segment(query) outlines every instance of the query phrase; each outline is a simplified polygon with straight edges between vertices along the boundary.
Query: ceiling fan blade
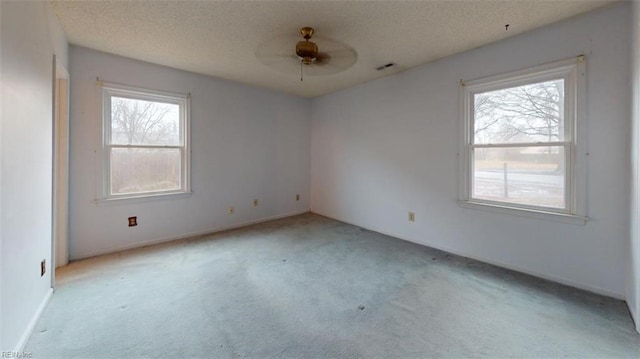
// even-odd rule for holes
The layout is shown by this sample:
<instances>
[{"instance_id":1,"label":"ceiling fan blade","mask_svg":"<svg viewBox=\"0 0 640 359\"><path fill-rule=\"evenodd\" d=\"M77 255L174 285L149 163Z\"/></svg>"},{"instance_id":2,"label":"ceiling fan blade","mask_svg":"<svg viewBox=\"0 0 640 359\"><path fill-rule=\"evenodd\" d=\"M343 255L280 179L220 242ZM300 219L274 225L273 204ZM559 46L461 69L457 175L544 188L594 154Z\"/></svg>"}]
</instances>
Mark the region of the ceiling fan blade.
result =
<instances>
[{"instance_id":1,"label":"ceiling fan blade","mask_svg":"<svg viewBox=\"0 0 640 359\"><path fill-rule=\"evenodd\" d=\"M344 57L353 57L356 55L354 50L349 48L342 48L344 49L340 49L329 51L325 51L323 48L323 53L331 57L331 58Z\"/></svg>"},{"instance_id":2,"label":"ceiling fan blade","mask_svg":"<svg viewBox=\"0 0 640 359\"><path fill-rule=\"evenodd\" d=\"M295 46L299 38L294 36L285 35L281 36L278 36L267 40L260 43L255 52L256 57L260 58L261 56L282 54L283 55L295 54Z\"/></svg>"},{"instance_id":3,"label":"ceiling fan blade","mask_svg":"<svg viewBox=\"0 0 640 359\"><path fill-rule=\"evenodd\" d=\"M308 66L304 68L305 76L318 76L331 75L339 73L345 69L337 66L330 62L327 63L322 65L314 65Z\"/></svg>"},{"instance_id":4,"label":"ceiling fan blade","mask_svg":"<svg viewBox=\"0 0 640 359\"><path fill-rule=\"evenodd\" d=\"M321 66L327 65L331 60L331 56L328 54L323 52L319 52L317 57L315 61L314 60L314 65Z\"/></svg>"},{"instance_id":5,"label":"ceiling fan blade","mask_svg":"<svg viewBox=\"0 0 640 359\"><path fill-rule=\"evenodd\" d=\"M262 43L257 47L255 54L257 60L262 64L281 73L299 73L299 61L295 55L295 45L296 37L288 36L279 36Z\"/></svg>"},{"instance_id":6,"label":"ceiling fan blade","mask_svg":"<svg viewBox=\"0 0 640 359\"><path fill-rule=\"evenodd\" d=\"M261 55L260 59L258 59L262 62L267 61L281 60L285 60L292 59L297 60L297 56L289 54L269 54L265 55Z\"/></svg>"},{"instance_id":7,"label":"ceiling fan blade","mask_svg":"<svg viewBox=\"0 0 640 359\"><path fill-rule=\"evenodd\" d=\"M331 39L322 37L314 37L314 41L317 44L320 51L328 53L334 51L341 50L350 47L343 43L336 40Z\"/></svg>"},{"instance_id":8,"label":"ceiling fan blade","mask_svg":"<svg viewBox=\"0 0 640 359\"><path fill-rule=\"evenodd\" d=\"M314 76L327 75L341 72L346 70L353 66L357 60L357 56L354 50L349 48L345 48L329 52L323 52L319 53L319 57L310 70L307 72L309 76Z\"/></svg>"}]
</instances>

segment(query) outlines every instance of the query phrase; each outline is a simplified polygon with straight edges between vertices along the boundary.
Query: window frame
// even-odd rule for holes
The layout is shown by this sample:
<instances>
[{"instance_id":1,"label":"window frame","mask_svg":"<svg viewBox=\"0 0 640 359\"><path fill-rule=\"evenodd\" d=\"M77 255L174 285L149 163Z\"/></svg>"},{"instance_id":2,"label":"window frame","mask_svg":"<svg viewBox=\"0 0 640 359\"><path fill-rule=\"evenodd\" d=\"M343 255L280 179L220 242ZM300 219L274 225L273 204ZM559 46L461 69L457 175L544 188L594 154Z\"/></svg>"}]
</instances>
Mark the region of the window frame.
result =
<instances>
[{"instance_id":1,"label":"window frame","mask_svg":"<svg viewBox=\"0 0 640 359\"><path fill-rule=\"evenodd\" d=\"M109 83L98 80L101 90L102 123L101 130L102 134L100 164L102 174L100 177L98 203L103 203L127 200L141 200L163 198L170 196L182 196L191 194L191 185L190 180L191 170L190 166L191 142L190 94L182 94L170 92L153 90L114 83ZM111 100L113 96L139 100L175 104L179 106L180 145L123 145L111 143ZM111 194L111 148L175 148L180 150L180 188L175 190L166 190L120 194Z\"/></svg>"},{"instance_id":2,"label":"window frame","mask_svg":"<svg viewBox=\"0 0 640 359\"><path fill-rule=\"evenodd\" d=\"M586 168L585 121L585 56L581 55L574 58L465 82L461 80L460 93L461 118L459 161L459 204L464 207L475 209L482 209L502 213L511 214L583 224L588 220L586 213ZM564 148L565 166L565 208L556 208L481 199L472 197L474 162L473 154L476 148L496 148L549 146L551 144ZM486 144L474 144L474 98L475 94L482 93L547 81L564 78L565 101L564 116L564 136L562 140L545 142Z\"/></svg>"}]
</instances>

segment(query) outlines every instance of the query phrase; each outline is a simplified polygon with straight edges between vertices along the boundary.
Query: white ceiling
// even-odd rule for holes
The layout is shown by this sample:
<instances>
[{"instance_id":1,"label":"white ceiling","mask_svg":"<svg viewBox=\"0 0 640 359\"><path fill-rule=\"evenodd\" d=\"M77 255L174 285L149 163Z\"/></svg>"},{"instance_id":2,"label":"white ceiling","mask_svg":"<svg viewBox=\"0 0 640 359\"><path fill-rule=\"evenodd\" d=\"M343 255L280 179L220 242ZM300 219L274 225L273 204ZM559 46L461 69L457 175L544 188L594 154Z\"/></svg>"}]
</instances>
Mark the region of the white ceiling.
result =
<instances>
[{"instance_id":1,"label":"white ceiling","mask_svg":"<svg viewBox=\"0 0 640 359\"><path fill-rule=\"evenodd\" d=\"M307 97L314 97L358 84L505 38L597 8L614 1L568 0L544 1L534 0L514 1L474 0L464 1L223 1L53 1L53 7L71 43L77 45L145 61ZM301 83L299 70L288 74L274 70L262 64L254 55L258 46L278 36L289 34L296 37L301 26L314 26L317 35L337 40L353 48L357 53L358 59L354 66L343 72L331 75L308 77ZM374 68L392 61L399 65L397 69L379 72ZM295 41L291 46L294 53Z\"/></svg>"}]
</instances>

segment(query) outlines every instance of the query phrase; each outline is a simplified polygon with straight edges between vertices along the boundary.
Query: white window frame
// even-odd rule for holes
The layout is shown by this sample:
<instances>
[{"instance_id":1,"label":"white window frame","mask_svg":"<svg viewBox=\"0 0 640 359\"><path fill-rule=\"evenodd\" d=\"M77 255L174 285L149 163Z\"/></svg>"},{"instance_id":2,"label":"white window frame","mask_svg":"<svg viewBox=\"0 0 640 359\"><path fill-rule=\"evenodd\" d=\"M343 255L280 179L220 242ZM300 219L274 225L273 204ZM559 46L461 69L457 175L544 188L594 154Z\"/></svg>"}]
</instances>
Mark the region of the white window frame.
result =
<instances>
[{"instance_id":1,"label":"white window frame","mask_svg":"<svg viewBox=\"0 0 640 359\"><path fill-rule=\"evenodd\" d=\"M582 55L577 57L522 70L469 81L461 81L461 119L459 161L459 204L467 208L487 210L500 213L512 214L579 224L587 223L586 206L586 159L588 154L586 150L585 121L585 57ZM491 148L510 147L506 144L474 144L474 94L481 93L563 78L565 83L564 139L553 144L564 148L566 172L565 179L565 198L566 208L557 209L549 207L536 206L472 198L473 168L473 158L474 148L483 147ZM543 143L513 143L519 146L549 146L548 142Z\"/></svg>"},{"instance_id":2,"label":"white window frame","mask_svg":"<svg viewBox=\"0 0 640 359\"><path fill-rule=\"evenodd\" d=\"M168 196L182 196L191 194L190 173L190 154L191 150L190 121L190 94L183 94L145 89L137 87L105 82L98 80L98 84L102 87L101 95L102 109L102 144L100 160L102 173L100 177L98 203L104 203L125 200L166 198ZM181 188L174 190L154 191L150 192L123 194L110 194L111 168L110 154L113 147L124 148L175 148L180 150L181 168L181 175L180 180ZM174 104L180 106L180 113L179 117L181 138L180 145L117 145L111 144L111 100L112 96Z\"/></svg>"}]
</instances>

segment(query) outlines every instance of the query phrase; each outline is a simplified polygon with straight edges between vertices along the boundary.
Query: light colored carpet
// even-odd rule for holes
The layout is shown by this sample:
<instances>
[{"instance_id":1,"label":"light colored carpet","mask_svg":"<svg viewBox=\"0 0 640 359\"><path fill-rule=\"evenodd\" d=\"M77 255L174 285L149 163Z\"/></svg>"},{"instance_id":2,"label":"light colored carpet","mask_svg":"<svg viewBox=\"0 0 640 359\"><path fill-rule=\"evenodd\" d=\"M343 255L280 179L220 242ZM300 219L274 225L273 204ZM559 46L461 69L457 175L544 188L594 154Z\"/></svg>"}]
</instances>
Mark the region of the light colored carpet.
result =
<instances>
[{"instance_id":1,"label":"light colored carpet","mask_svg":"<svg viewBox=\"0 0 640 359\"><path fill-rule=\"evenodd\" d=\"M26 347L37 358L135 358L158 357L185 358L354 358L515 357L640 358L640 335L636 334L623 302L578 290L406 242L316 215L307 214L232 231L133 250L72 263L58 272L58 288Z\"/></svg>"}]
</instances>

